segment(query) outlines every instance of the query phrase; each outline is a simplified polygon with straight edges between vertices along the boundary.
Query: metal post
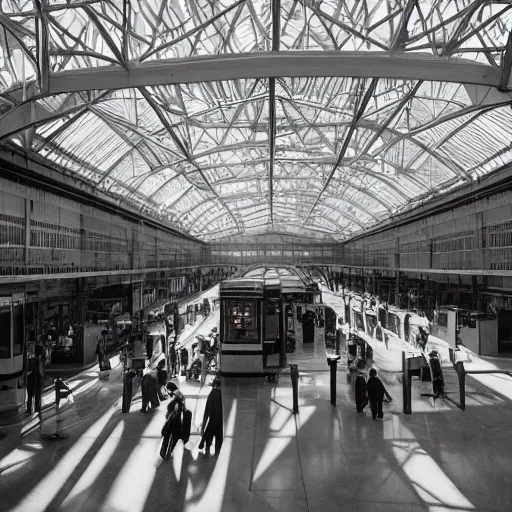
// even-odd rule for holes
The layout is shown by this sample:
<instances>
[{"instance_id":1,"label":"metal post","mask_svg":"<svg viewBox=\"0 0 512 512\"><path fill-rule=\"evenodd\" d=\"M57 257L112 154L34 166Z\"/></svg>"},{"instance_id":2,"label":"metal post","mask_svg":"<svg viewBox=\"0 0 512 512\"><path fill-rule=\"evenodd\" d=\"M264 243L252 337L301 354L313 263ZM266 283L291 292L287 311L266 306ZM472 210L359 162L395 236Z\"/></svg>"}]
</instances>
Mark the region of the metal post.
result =
<instances>
[{"instance_id":1,"label":"metal post","mask_svg":"<svg viewBox=\"0 0 512 512\"><path fill-rule=\"evenodd\" d=\"M298 365L296 364L289 364L290 369L290 373L292 385L293 403L293 414L298 414L299 410L298 409L298 382L299 378Z\"/></svg>"},{"instance_id":2,"label":"metal post","mask_svg":"<svg viewBox=\"0 0 512 512\"><path fill-rule=\"evenodd\" d=\"M407 407L406 414L412 414L412 374L409 370L409 368L408 368L407 375ZM409 366L410 363L408 361L408 366Z\"/></svg>"},{"instance_id":3,"label":"metal post","mask_svg":"<svg viewBox=\"0 0 512 512\"><path fill-rule=\"evenodd\" d=\"M58 430L60 418L60 391L61 381L60 377L57 377L55 381L54 388L55 386L55 393L56 415L56 435L58 432Z\"/></svg>"},{"instance_id":4,"label":"metal post","mask_svg":"<svg viewBox=\"0 0 512 512\"><path fill-rule=\"evenodd\" d=\"M402 353L402 380L403 402L403 413L408 415L408 390L407 388L409 383L408 374L408 367L405 350Z\"/></svg>"},{"instance_id":5,"label":"metal post","mask_svg":"<svg viewBox=\"0 0 512 512\"><path fill-rule=\"evenodd\" d=\"M465 410L465 376L466 374L463 362L458 362L454 364L454 365L458 378L459 382L460 404L461 410Z\"/></svg>"},{"instance_id":6,"label":"metal post","mask_svg":"<svg viewBox=\"0 0 512 512\"><path fill-rule=\"evenodd\" d=\"M280 304L280 316L279 320L280 332L279 357L279 368L285 368L287 363L286 348L286 331L287 333L286 324L286 310L284 302L281 297Z\"/></svg>"},{"instance_id":7,"label":"metal post","mask_svg":"<svg viewBox=\"0 0 512 512\"><path fill-rule=\"evenodd\" d=\"M335 406L336 404L336 380L337 360L335 359L331 359L330 362L330 389L331 405Z\"/></svg>"}]
</instances>

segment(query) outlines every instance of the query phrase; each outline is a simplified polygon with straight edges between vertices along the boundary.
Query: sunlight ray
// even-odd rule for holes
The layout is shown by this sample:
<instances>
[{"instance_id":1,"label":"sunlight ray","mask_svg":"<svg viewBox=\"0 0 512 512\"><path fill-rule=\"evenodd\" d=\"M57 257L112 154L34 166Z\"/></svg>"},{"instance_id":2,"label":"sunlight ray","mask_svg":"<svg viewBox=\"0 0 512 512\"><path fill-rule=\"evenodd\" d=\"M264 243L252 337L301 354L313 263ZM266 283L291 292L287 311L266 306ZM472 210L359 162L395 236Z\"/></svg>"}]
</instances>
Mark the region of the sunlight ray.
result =
<instances>
[{"instance_id":1,"label":"sunlight ray","mask_svg":"<svg viewBox=\"0 0 512 512\"><path fill-rule=\"evenodd\" d=\"M45 511L66 482L66 478L62 475L70 475L77 467L97 440L112 417L117 411L113 406L91 426L69 450L65 454L59 462L49 472L23 499L11 512L23 512L29 510L33 512Z\"/></svg>"},{"instance_id":2,"label":"sunlight ray","mask_svg":"<svg viewBox=\"0 0 512 512\"><path fill-rule=\"evenodd\" d=\"M281 428L286 432L293 426L294 433L290 435L282 437L277 433L272 430L268 439L253 476L253 482L257 481L264 473L277 459L284 451L292 441L297 438L298 430L294 427L296 418L293 414ZM298 429L300 429L313 415L317 406L302 406L300 410L299 424Z\"/></svg>"},{"instance_id":3,"label":"sunlight ray","mask_svg":"<svg viewBox=\"0 0 512 512\"><path fill-rule=\"evenodd\" d=\"M195 512L199 510L208 510L208 512L222 512L228 472L231 457L232 447L232 434L228 436L228 432L234 433L237 411L237 401L236 397L233 401L226 426L226 435L223 442L221 451L217 458L215 468L209 480L207 487L200 500L195 503L186 503L184 512ZM190 478L187 489L191 488Z\"/></svg>"},{"instance_id":4,"label":"sunlight ray","mask_svg":"<svg viewBox=\"0 0 512 512\"><path fill-rule=\"evenodd\" d=\"M61 508L65 510L76 510L78 507L76 501L80 496L83 493L93 486L96 481L111 459L119 445L124 428L124 423L122 420L116 427L111 435L105 442L78 481L63 502ZM85 495L82 499L88 499Z\"/></svg>"}]
</instances>

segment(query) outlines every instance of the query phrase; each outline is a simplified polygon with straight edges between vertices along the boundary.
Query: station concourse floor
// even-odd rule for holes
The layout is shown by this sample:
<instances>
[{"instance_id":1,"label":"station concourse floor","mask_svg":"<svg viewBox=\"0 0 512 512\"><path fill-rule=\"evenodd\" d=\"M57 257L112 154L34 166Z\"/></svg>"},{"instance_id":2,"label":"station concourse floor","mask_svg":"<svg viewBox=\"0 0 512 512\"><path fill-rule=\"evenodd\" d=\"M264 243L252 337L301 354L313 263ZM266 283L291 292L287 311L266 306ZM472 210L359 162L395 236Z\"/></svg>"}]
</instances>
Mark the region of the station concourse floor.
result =
<instances>
[{"instance_id":1,"label":"station concourse floor","mask_svg":"<svg viewBox=\"0 0 512 512\"><path fill-rule=\"evenodd\" d=\"M282 373L277 383L270 383L261 378L222 378L225 438L218 458L205 458L198 450L199 438L197 431L210 387L182 379L180 386L193 413L193 434L185 447L179 442L171 460L164 461L159 457L160 431L164 420L166 404L146 414L140 413L140 395L135 395L130 413L123 415L117 402L67 430L68 439L43 442L38 434L26 435L22 444L0 460L0 511L45 511L138 512L142 511L261 512L330 512L503 511L512 510L512 447L511 439L512 401L473 383L471 399L464 413L450 402L433 409L415 386L412 416L401 414L400 385L391 383L386 386L395 399L384 407L384 421L373 421L369 411L357 415L353 401L353 390L342 364L338 372L337 407L332 407L329 401L329 377L321 337L318 331L314 345L302 346L298 338L296 354L289 354L289 362L298 362L301 373L298 416L292 414L292 397L290 376Z\"/></svg>"}]
</instances>

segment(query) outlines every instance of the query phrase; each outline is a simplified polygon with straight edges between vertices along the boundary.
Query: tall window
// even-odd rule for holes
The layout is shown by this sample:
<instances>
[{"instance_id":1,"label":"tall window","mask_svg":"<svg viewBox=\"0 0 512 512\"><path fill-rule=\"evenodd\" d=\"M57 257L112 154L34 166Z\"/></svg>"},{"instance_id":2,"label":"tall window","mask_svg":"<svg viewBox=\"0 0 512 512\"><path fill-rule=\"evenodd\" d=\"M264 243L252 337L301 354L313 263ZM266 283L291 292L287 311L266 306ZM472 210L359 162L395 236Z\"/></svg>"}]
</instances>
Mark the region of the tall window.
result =
<instances>
[{"instance_id":1,"label":"tall window","mask_svg":"<svg viewBox=\"0 0 512 512\"><path fill-rule=\"evenodd\" d=\"M254 301L242 301L234 300L227 303L227 315L225 319L225 323L224 342L229 343L259 343L257 315L257 303Z\"/></svg>"}]
</instances>

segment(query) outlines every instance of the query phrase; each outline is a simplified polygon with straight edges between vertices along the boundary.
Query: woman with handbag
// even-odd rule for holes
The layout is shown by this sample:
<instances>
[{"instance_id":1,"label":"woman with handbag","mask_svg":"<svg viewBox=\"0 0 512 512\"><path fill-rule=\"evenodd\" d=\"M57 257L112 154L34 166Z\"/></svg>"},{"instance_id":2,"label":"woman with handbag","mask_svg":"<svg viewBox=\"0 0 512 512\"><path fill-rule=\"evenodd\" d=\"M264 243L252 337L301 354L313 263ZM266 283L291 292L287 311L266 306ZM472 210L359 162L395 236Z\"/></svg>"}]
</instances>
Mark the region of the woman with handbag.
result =
<instances>
[{"instance_id":1,"label":"woman with handbag","mask_svg":"<svg viewBox=\"0 0 512 512\"><path fill-rule=\"evenodd\" d=\"M179 391L175 385L173 390L169 389L169 384L168 388L171 393L171 400L168 406L166 417L166 422L163 427L161 433L163 438L160 452L160 456L165 460L170 457L178 441L182 439L184 445L188 442L190 435L192 413L186 408L184 395Z\"/></svg>"}]
</instances>

